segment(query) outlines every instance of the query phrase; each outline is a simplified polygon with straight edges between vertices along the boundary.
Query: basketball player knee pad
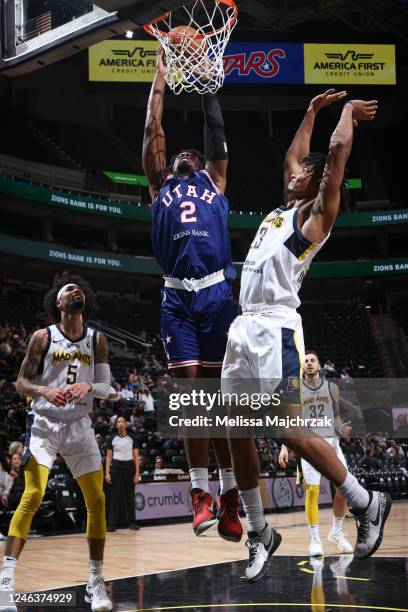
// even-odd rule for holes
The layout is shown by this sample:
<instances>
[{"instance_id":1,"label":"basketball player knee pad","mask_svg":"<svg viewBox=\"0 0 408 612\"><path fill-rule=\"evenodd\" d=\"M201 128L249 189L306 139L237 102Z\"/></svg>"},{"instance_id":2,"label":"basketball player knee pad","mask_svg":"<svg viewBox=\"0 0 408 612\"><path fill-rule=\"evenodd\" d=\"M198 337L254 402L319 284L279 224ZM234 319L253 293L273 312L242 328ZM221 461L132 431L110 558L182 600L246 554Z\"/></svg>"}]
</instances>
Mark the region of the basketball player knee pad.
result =
<instances>
[{"instance_id":1,"label":"basketball player knee pad","mask_svg":"<svg viewBox=\"0 0 408 612\"><path fill-rule=\"evenodd\" d=\"M87 512L87 539L104 539L106 535L105 499L105 495L103 491L103 472L101 467L99 471L92 472L79 477L77 480L84 496Z\"/></svg>"},{"instance_id":2,"label":"basketball player knee pad","mask_svg":"<svg viewBox=\"0 0 408 612\"><path fill-rule=\"evenodd\" d=\"M306 515L309 525L318 525L319 521L319 509L318 505L319 493L320 488L319 485L306 485L305 508Z\"/></svg>"}]
</instances>

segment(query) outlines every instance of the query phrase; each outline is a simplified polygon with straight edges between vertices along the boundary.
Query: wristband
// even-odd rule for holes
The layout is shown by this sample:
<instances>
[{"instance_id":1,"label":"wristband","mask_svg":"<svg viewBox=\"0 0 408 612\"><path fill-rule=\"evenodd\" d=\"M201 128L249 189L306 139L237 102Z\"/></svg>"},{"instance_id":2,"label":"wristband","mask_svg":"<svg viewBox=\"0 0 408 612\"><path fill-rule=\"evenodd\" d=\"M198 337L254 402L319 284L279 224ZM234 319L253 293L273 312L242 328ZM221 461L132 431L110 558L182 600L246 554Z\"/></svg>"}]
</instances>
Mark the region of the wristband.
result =
<instances>
[{"instance_id":1,"label":"wristband","mask_svg":"<svg viewBox=\"0 0 408 612\"><path fill-rule=\"evenodd\" d=\"M344 108L347 104L351 104L351 105L354 111L354 105L352 101L353 100L350 100L346 101L343 105L343 110Z\"/></svg>"}]
</instances>

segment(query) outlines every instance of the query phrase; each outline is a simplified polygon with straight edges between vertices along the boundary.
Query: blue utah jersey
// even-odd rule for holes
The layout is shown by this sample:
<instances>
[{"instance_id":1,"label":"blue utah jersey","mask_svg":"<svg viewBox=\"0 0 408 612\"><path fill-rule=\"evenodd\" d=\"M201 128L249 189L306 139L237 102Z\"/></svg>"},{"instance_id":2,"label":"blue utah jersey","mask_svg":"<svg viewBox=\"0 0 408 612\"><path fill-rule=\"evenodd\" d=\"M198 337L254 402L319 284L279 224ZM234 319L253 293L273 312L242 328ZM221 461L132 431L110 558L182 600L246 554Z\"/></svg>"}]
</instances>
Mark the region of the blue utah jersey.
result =
<instances>
[{"instance_id":1,"label":"blue utah jersey","mask_svg":"<svg viewBox=\"0 0 408 612\"><path fill-rule=\"evenodd\" d=\"M228 218L228 200L217 188L206 171L202 170L193 173L190 177L180 178L170 175L152 205L152 242L154 254L162 268L165 275L181 279L188 278L201 278L221 270L232 267L230 242L227 228Z\"/></svg>"}]
</instances>

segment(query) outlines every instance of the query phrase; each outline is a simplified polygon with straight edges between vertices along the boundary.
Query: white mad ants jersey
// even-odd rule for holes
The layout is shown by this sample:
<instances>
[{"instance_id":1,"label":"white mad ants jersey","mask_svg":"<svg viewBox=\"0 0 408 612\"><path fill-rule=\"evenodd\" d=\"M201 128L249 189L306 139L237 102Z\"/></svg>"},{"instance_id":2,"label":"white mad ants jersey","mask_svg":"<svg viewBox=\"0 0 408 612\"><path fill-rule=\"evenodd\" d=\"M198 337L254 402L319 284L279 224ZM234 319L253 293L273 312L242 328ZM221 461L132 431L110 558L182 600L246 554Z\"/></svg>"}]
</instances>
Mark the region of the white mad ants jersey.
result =
<instances>
[{"instance_id":1,"label":"white mad ants jersey","mask_svg":"<svg viewBox=\"0 0 408 612\"><path fill-rule=\"evenodd\" d=\"M309 387L303 379L302 388L302 417L306 419L322 419L326 416L334 426L325 428L319 427L309 427L312 431L321 437L328 438L335 436L334 421L334 404L330 386L331 382L322 377L320 385L316 388Z\"/></svg>"},{"instance_id":2,"label":"white mad ants jersey","mask_svg":"<svg viewBox=\"0 0 408 612\"><path fill-rule=\"evenodd\" d=\"M280 207L271 212L262 222L252 243L243 267L241 279L240 304L244 312L246 307L269 305L283 305L296 309L300 304L298 293L305 275L313 258L323 245L327 238L320 244L311 242L303 236L297 225L297 215L299 209Z\"/></svg>"},{"instance_id":3,"label":"white mad ants jersey","mask_svg":"<svg viewBox=\"0 0 408 612\"><path fill-rule=\"evenodd\" d=\"M61 330L60 325L53 325L47 328L48 336L47 350L44 354L41 373L37 375L35 383L41 385L64 388L71 384L84 381L92 383L94 379L96 333L94 329L84 326L83 335L79 340L72 342ZM81 402L77 403L72 402L60 407L54 406L43 397L39 397L33 400L31 407L35 413L63 421L71 421L81 419L91 411L93 403L93 395L87 395Z\"/></svg>"}]
</instances>

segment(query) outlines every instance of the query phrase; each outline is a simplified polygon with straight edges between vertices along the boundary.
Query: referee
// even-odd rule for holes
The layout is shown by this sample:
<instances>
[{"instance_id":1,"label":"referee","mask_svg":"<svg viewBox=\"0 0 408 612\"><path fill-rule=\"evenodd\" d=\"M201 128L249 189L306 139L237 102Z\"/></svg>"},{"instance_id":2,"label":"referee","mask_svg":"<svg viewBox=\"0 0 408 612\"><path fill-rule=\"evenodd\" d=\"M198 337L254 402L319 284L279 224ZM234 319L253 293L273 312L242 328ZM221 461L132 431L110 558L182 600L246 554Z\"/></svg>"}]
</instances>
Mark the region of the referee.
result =
<instances>
[{"instance_id":1,"label":"referee","mask_svg":"<svg viewBox=\"0 0 408 612\"><path fill-rule=\"evenodd\" d=\"M127 433L126 426L126 421L124 417L118 417L116 423L117 433L108 437L106 441L106 480L111 486L111 491L109 509L109 532L115 531L118 524L120 510L123 505L121 501L124 496L125 507L129 528L135 530L139 529L135 522L135 492L134 488L139 480L138 447L135 438Z\"/></svg>"}]
</instances>

